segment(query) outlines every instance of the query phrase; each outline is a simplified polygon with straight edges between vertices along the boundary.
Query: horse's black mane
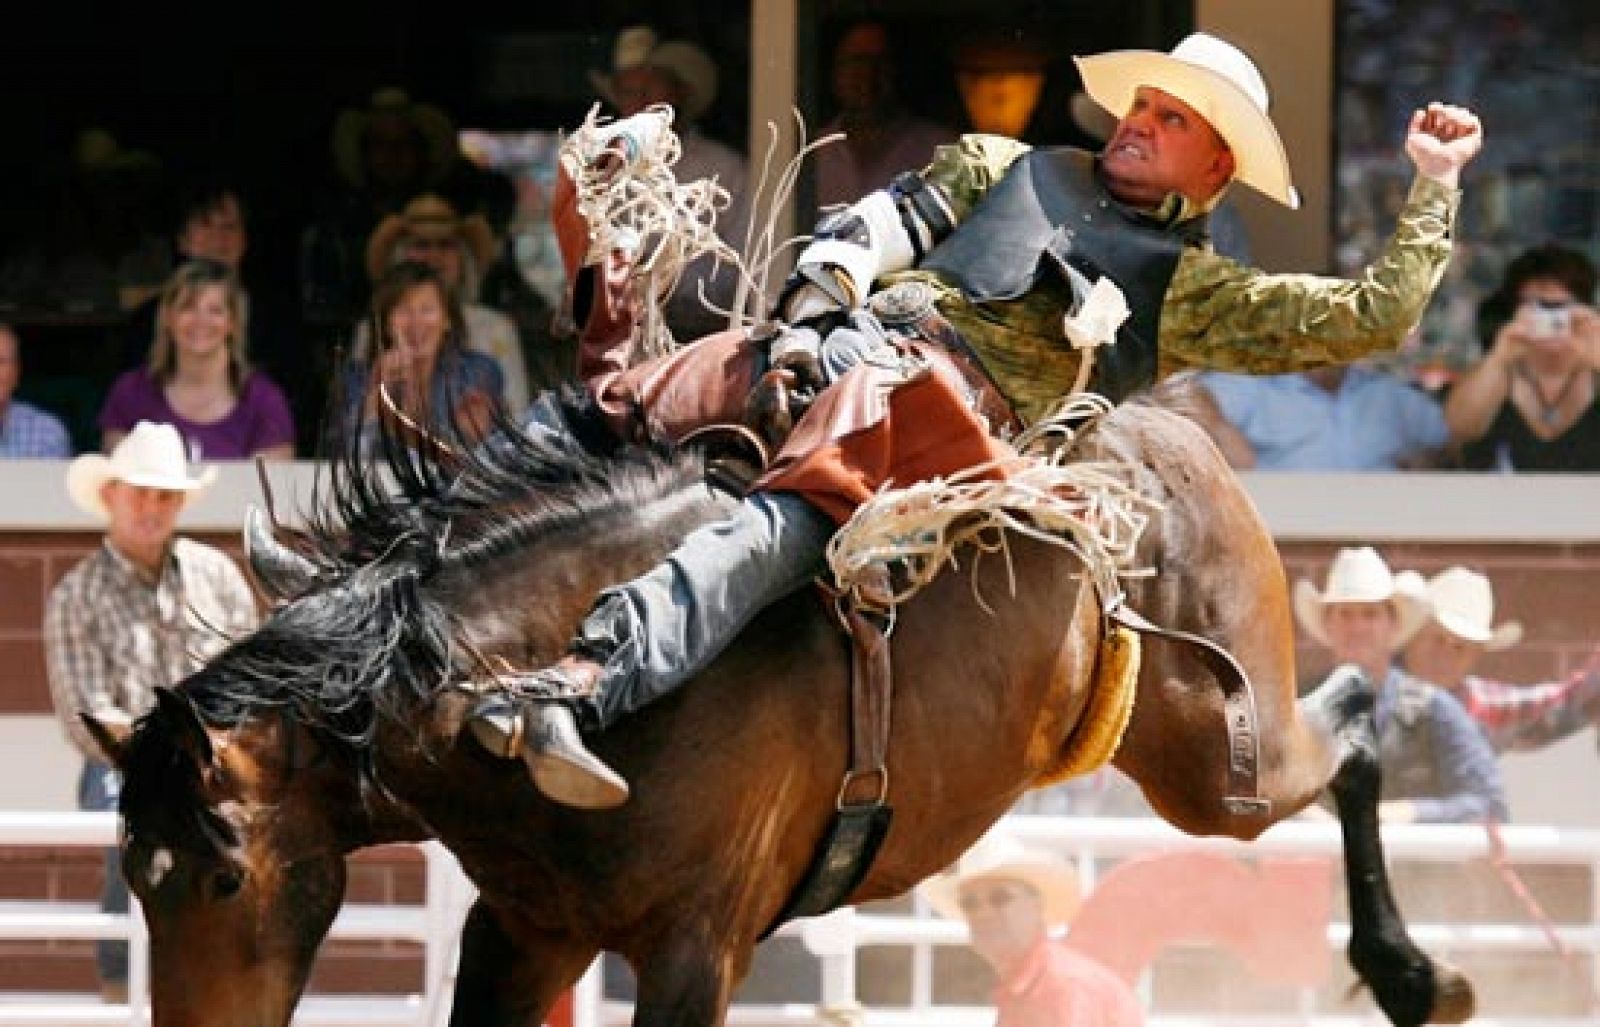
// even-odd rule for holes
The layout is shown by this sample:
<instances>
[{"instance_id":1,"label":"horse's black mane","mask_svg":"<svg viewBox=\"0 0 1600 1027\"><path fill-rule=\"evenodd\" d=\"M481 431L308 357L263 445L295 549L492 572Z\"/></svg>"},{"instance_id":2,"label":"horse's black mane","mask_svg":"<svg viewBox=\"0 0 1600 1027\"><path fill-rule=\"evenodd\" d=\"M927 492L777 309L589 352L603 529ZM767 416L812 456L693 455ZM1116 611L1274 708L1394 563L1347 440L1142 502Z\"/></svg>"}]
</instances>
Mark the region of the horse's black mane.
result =
<instances>
[{"instance_id":1,"label":"horse's black mane","mask_svg":"<svg viewBox=\"0 0 1600 1027\"><path fill-rule=\"evenodd\" d=\"M344 438L313 494L305 528L289 541L319 568L317 585L273 613L256 633L234 644L180 686L206 723L224 728L276 710L311 726L344 757L370 772L370 744L381 715L430 695L448 679L472 666L458 643L453 618L440 594L447 582L484 574L533 541L579 531L586 538L631 518L647 502L704 481L700 462L689 454L617 445L586 392L569 386L549 398L566 431L536 438L502 418L485 444L441 435L437 445L408 446L392 435L384 437L377 459L364 454L358 440ZM142 719L124 757L128 777L150 785L151 798L193 791L192 770L175 757L172 729L155 713Z\"/></svg>"}]
</instances>

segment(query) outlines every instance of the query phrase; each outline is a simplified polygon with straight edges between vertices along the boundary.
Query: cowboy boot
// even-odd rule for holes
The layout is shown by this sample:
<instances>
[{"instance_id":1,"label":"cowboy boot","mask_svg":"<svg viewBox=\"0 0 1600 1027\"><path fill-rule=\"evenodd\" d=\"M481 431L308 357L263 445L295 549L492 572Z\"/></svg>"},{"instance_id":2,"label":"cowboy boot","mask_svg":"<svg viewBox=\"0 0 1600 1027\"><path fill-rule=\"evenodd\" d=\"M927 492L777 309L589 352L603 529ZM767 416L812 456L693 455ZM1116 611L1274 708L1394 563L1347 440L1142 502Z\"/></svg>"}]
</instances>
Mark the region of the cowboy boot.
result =
<instances>
[{"instance_id":1,"label":"cowboy boot","mask_svg":"<svg viewBox=\"0 0 1600 1027\"><path fill-rule=\"evenodd\" d=\"M610 809L622 804L630 796L627 783L583 744L571 699L519 694L519 683L560 695L591 692L604 668L593 662L571 654L554 665L511 678L501 677L507 687L485 697L475 706L467 721L477 742L487 750L503 758L521 757L535 785L550 799L579 809Z\"/></svg>"}]
</instances>

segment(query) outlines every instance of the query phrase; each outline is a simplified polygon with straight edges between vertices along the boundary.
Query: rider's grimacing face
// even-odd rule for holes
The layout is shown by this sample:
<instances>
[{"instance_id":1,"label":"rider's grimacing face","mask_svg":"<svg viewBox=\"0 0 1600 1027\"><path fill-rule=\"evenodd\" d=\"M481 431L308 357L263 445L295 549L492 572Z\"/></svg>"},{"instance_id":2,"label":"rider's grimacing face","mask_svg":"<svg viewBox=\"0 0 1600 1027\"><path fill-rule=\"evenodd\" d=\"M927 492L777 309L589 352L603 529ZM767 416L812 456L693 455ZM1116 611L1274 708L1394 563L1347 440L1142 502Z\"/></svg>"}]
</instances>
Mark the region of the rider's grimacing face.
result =
<instances>
[{"instance_id":1,"label":"rider's grimacing face","mask_svg":"<svg viewBox=\"0 0 1600 1027\"><path fill-rule=\"evenodd\" d=\"M1185 102L1154 87L1140 86L1133 101L1101 155L1101 169L1107 187L1119 201L1141 207L1155 207L1175 192L1198 204L1204 204L1224 188L1234 175L1234 157L1224 141L1204 118Z\"/></svg>"}]
</instances>

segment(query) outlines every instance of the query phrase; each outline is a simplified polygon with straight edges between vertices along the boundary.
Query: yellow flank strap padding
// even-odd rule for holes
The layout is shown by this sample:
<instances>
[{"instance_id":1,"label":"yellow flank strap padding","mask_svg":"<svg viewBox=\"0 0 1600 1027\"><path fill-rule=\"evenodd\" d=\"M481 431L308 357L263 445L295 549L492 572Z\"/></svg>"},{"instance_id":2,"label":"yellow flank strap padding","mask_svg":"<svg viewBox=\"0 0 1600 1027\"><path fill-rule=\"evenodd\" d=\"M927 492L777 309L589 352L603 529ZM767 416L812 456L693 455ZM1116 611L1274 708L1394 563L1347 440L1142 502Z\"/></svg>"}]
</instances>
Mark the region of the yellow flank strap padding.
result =
<instances>
[{"instance_id":1,"label":"yellow flank strap padding","mask_svg":"<svg viewBox=\"0 0 1600 1027\"><path fill-rule=\"evenodd\" d=\"M1115 755L1131 718L1135 701L1141 654L1141 641L1136 633L1120 625L1112 625L1112 631L1102 640L1093 683L1086 707L1054 766L1041 773L1031 787L1041 787L1084 775L1100 768Z\"/></svg>"}]
</instances>

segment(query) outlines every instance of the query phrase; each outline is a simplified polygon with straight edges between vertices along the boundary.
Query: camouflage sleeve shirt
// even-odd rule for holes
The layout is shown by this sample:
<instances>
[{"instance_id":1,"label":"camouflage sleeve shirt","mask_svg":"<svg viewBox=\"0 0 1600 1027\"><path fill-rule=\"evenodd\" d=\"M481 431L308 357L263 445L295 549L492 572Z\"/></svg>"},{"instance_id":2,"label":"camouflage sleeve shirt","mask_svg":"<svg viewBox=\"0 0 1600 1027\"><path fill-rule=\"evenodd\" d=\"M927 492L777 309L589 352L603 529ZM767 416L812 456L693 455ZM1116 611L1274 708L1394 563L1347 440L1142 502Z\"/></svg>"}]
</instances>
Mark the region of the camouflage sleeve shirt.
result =
<instances>
[{"instance_id":1,"label":"camouflage sleeve shirt","mask_svg":"<svg viewBox=\"0 0 1600 1027\"><path fill-rule=\"evenodd\" d=\"M1184 369L1211 369L1260 374L1281 373L1346 362L1396 348L1418 322L1447 265L1460 193L1420 175L1413 183L1395 231L1376 260L1355 279L1264 272L1197 246L1184 249L1163 300L1159 345L1162 376ZM1029 146L1001 137L972 135L939 150L924 175L946 191L958 220L963 219ZM1178 220L1200 213L1176 195L1168 200Z\"/></svg>"}]
</instances>

